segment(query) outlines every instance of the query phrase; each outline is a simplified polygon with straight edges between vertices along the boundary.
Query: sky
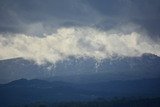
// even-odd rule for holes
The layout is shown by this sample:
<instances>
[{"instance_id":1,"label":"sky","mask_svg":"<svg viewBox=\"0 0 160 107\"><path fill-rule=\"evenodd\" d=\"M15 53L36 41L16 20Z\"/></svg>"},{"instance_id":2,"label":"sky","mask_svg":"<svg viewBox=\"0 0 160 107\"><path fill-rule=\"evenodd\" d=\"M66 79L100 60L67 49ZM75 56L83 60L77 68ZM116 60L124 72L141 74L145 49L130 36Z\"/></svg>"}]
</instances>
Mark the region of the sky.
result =
<instances>
[{"instance_id":1,"label":"sky","mask_svg":"<svg viewBox=\"0 0 160 107\"><path fill-rule=\"evenodd\" d=\"M140 56L145 53L149 53L154 54L160 56L160 12L160 0L24 0L1 0L0 3L0 60L16 58L22 57L22 58L35 61L39 65L43 64L47 62L55 63L58 61L64 60L70 56L73 56L77 58L84 57L90 57L99 60L107 58L111 58L115 56L124 57Z\"/></svg>"}]
</instances>

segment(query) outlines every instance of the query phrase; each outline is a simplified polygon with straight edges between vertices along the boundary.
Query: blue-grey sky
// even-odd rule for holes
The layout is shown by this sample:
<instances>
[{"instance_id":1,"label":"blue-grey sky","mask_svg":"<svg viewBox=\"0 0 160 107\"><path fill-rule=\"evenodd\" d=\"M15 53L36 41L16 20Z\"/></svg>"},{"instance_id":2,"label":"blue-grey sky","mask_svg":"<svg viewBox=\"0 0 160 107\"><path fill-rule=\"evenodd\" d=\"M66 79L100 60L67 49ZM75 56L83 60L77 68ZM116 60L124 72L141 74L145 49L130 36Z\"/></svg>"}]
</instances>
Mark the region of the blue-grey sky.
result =
<instances>
[{"instance_id":1,"label":"blue-grey sky","mask_svg":"<svg viewBox=\"0 0 160 107\"><path fill-rule=\"evenodd\" d=\"M30 34L41 35L45 33L52 33L56 29L63 26L90 26L105 30L116 28L125 31L120 27L125 25L129 26L135 30L143 29L153 37L158 37L160 34L160 1L158 0L0 0L0 33L23 33Z\"/></svg>"}]
</instances>

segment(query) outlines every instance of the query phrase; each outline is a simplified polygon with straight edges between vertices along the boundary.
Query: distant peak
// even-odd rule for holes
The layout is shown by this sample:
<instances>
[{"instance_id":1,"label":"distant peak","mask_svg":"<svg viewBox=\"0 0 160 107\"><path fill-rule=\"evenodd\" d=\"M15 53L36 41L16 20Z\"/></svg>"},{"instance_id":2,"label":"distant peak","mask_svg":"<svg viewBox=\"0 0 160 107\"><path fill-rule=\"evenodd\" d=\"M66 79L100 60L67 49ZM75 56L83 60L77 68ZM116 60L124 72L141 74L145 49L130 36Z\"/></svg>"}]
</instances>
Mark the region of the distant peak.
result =
<instances>
[{"instance_id":1,"label":"distant peak","mask_svg":"<svg viewBox=\"0 0 160 107\"><path fill-rule=\"evenodd\" d=\"M142 57L147 57L154 58L159 57L157 55L150 53L146 53L142 54Z\"/></svg>"},{"instance_id":2,"label":"distant peak","mask_svg":"<svg viewBox=\"0 0 160 107\"><path fill-rule=\"evenodd\" d=\"M26 83L28 80L24 78L20 78L22 79L15 80L8 83L9 85L20 84Z\"/></svg>"}]
</instances>

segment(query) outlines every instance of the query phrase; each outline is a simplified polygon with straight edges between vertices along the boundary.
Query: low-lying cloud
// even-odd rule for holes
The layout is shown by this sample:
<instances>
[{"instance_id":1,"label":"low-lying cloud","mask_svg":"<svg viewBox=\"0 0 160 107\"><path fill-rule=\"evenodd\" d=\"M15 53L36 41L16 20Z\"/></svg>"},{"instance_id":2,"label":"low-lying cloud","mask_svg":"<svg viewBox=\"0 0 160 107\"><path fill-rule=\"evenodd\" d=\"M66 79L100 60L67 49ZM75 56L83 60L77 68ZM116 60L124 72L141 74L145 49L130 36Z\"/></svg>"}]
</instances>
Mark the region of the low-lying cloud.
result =
<instances>
[{"instance_id":1,"label":"low-lying cloud","mask_svg":"<svg viewBox=\"0 0 160 107\"><path fill-rule=\"evenodd\" d=\"M0 60L14 58L22 57L22 58L35 61L38 64L43 64L47 62L54 63L58 61L64 60L70 56L73 56L77 58L85 57L89 57L93 58L97 60L101 60L107 58L111 58L115 56L121 57L125 57L140 56L145 53L149 53L154 54L160 56L160 42L158 43L154 42L150 39L145 36L145 37L141 34L134 32L127 34L120 33L116 34L103 31L94 28L84 27L79 27L75 28L74 27L70 28L59 28L56 33L54 33L51 35L46 35L42 37L32 36L22 34L10 35L6 36L2 35L0 35Z\"/></svg>"}]
</instances>

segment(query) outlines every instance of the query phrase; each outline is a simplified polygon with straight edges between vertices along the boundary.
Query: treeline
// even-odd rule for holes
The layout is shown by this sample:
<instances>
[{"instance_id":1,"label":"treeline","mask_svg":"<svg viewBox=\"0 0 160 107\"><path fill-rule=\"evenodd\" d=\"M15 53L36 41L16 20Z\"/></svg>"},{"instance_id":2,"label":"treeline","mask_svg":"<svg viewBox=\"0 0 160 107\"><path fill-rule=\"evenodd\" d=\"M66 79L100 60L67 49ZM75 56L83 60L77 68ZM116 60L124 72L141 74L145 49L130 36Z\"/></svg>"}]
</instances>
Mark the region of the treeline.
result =
<instances>
[{"instance_id":1,"label":"treeline","mask_svg":"<svg viewBox=\"0 0 160 107\"><path fill-rule=\"evenodd\" d=\"M137 99L131 100L130 98L130 100L123 98L124 99L120 99L114 98L116 99L108 100L102 99L98 99L94 101L79 101L67 102L63 102L51 103L53 104L39 102L35 103L22 106L23 105L19 106L11 106L14 107L160 107L160 98L156 98L148 99L149 98L143 99Z\"/></svg>"}]
</instances>

